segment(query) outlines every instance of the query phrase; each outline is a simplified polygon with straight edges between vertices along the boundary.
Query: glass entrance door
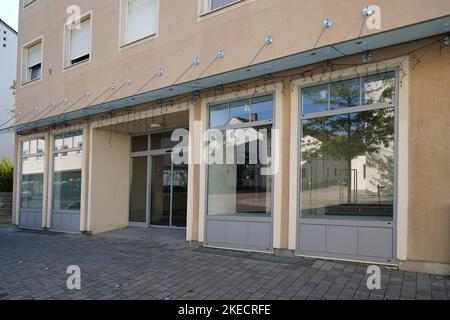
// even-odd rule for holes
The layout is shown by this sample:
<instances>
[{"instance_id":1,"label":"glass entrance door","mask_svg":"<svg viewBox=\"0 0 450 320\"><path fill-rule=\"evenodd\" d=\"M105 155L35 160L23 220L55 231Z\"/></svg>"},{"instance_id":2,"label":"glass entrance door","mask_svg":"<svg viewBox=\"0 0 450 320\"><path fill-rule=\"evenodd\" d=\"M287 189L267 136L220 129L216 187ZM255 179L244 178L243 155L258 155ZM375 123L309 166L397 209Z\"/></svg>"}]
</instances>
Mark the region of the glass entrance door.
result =
<instances>
[{"instance_id":1,"label":"glass entrance door","mask_svg":"<svg viewBox=\"0 0 450 320\"><path fill-rule=\"evenodd\" d=\"M132 158L131 163L131 175L130 198L130 213L129 218L130 224L138 226L148 226L147 213L147 203L148 165L148 158L149 157L145 156L138 157Z\"/></svg>"},{"instance_id":2,"label":"glass entrance door","mask_svg":"<svg viewBox=\"0 0 450 320\"><path fill-rule=\"evenodd\" d=\"M172 163L170 154L152 156L151 192L151 205L150 209L151 221L151 225L160 226L171 226L171 201Z\"/></svg>"},{"instance_id":3,"label":"glass entrance door","mask_svg":"<svg viewBox=\"0 0 450 320\"><path fill-rule=\"evenodd\" d=\"M187 189L188 165L174 165L172 162L171 152L159 155L155 155L151 157L151 166L152 170L151 175L150 215L151 225L156 226L179 227L183 228L186 227L187 207Z\"/></svg>"},{"instance_id":4,"label":"glass entrance door","mask_svg":"<svg viewBox=\"0 0 450 320\"><path fill-rule=\"evenodd\" d=\"M187 209L188 171L188 164L176 165L174 163L172 171L172 212L171 223L173 227L179 227L184 228L186 227Z\"/></svg>"}]
</instances>

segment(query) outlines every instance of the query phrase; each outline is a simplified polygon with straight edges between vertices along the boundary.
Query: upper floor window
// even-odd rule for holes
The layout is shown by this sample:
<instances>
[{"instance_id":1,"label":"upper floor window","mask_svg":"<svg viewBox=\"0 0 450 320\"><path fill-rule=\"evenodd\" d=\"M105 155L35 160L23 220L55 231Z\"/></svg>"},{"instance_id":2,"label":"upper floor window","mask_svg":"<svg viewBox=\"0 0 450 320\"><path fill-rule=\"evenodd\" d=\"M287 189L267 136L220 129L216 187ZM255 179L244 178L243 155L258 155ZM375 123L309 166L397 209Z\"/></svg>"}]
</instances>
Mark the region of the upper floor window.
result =
<instances>
[{"instance_id":1,"label":"upper floor window","mask_svg":"<svg viewBox=\"0 0 450 320\"><path fill-rule=\"evenodd\" d=\"M225 7L238 2L243 1L241 0L202 0L203 2L203 8L202 13L205 14Z\"/></svg>"},{"instance_id":2,"label":"upper floor window","mask_svg":"<svg viewBox=\"0 0 450 320\"><path fill-rule=\"evenodd\" d=\"M81 19L81 22L72 24L66 26L66 35L65 58L65 65L66 67L85 61L89 60L91 55L91 19L90 15L87 15Z\"/></svg>"},{"instance_id":3,"label":"upper floor window","mask_svg":"<svg viewBox=\"0 0 450 320\"><path fill-rule=\"evenodd\" d=\"M25 65L24 76L25 82L28 82L38 80L42 77L42 39L41 39L29 45L24 48Z\"/></svg>"},{"instance_id":4,"label":"upper floor window","mask_svg":"<svg viewBox=\"0 0 450 320\"><path fill-rule=\"evenodd\" d=\"M121 44L124 45L135 42L142 39L156 34L158 30L159 4L159 0L122 0L122 13L121 40Z\"/></svg>"},{"instance_id":5,"label":"upper floor window","mask_svg":"<svg viewBox=\"0 0 450 320\"><path fill-rule=\"evenodd\" d=\"M23 7L26 7L32 3L36 1L37 0L23 0Z\"/></svg>"}]
</instances>

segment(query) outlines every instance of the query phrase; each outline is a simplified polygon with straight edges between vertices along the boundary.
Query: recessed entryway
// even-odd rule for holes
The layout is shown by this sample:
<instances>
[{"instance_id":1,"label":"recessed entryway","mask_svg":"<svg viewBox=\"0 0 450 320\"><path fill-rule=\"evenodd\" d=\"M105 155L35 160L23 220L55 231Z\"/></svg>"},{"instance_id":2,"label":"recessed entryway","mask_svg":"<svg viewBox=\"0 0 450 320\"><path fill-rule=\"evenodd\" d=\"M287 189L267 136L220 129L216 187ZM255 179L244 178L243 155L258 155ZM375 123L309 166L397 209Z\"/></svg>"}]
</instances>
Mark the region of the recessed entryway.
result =
<instances>
[{"instance_id":1,"label":"recessed entryway","mask_svg":"<svg viewBox=\"0 0 450 320\"><path fill-rule=\"evenodd\" d=\"M178 128L187 128L188 113L181 112L175 117L151 120L154 125L150 125L150 129L158 124L160 128L145 134L131 134L130 185L130 226L174 228L185 229L187 224L188 178L188 163L178 164L173 161L174 148L178 145L180 141L172 141L172 133Z\"/></svg>"}]
</instances>

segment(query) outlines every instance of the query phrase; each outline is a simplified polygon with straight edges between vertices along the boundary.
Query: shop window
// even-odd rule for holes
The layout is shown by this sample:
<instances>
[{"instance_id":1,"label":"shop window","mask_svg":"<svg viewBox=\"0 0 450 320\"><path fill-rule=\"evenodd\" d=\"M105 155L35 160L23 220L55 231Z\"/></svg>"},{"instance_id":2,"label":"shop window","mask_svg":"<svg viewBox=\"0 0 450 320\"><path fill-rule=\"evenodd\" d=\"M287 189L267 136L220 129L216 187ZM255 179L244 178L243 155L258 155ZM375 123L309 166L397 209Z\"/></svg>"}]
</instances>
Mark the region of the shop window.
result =
<instances>
[{"instance_id":1,"label":"shop window","mask_svg":"<svg viewBox=\"0 0 450 320\"><path fill-rule=\"evenodd\" d=\"M270 216L272 212L272 175L268 173L270 164L264 156L271 157L272 129L271 123L273 116L273 96L267 96L262 98L246 99L210 107L210 114L211 124L220 126L221 130L212 132L211 140L218 142L213 149L210 144L209 153L211 157L208 168L208 215L256 216ZM233 135L231 148L226 137ZM253 113L262 117L254 116L249 116ZM221 144L219 139L223 139ZM231 156L227 152L232 152Z\"/></svg>"},{"instance_id":2,"label":"shop window","mask_svg":"<svg viewBox=\"0 0 450 320\"><path fill-rule=\"evenodd\" d=\"M302 173L301 182L301 213L303 218L346 219L368 219L393 220L394 211L395 118L395 108L390 104L394 101L395 87L395 72L366 77L329 84L330 100L328 111L301 117L302 132L301 161L302 172L309 172L306 176ZM362 103L367 105L367 110L352 113L351 108ZM319 86L315 88L308 88L307 94L324 88ZM336 109L341 111L337 116L329 112ZM329 168L335 172L334 177L329 177ZM362 102L360 96L364 97Z\"/></svg>"},{"instance_id":3,"label":"shop window","mask_svg":"<svg viewBox=\"0 0 450 320\"><path fill-rule=\"evenodd\" d=\"M55 137L54 167L53 182L53 211L80 211L81 191L82 167L82 157L79 157L80 147L82 147L82 133L72 133L68 134L59 135ZM75 140L80 142L76 147L73 142ZM62 144L62 149L55 147Z\"/></svg>"},{"instance_id":4,"label":"shop window","mask_svg":"<svg viewBox=\"0 0 450 320\"><path fill-rule=\"evenodd\" d=\"M45 140L43 139L35 139L22 142L22 159L20 191L20 208L28 210L42 209L43 202L44 172L44 164L42 160L44 156Z\"/></svg>"}]
</instances>

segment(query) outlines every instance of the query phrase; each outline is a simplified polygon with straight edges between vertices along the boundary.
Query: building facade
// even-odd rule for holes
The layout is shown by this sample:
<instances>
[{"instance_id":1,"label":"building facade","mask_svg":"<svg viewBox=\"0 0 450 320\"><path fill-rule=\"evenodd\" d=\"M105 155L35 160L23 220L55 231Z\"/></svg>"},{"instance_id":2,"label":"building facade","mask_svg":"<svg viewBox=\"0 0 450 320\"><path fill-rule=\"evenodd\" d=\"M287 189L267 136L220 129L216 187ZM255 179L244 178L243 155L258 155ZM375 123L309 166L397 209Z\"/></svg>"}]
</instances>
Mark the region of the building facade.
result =
<instances>
[{"instance_id":1,"label":"building facade","mask_svg":"<svg viewBox=\"0 0 450 320\"><path fill-rule=\"evenodd\" d=\"M186 240L212 247L394 265L401 269L450 274L450 195L448 155L450 119L449 97L450 73L450 4L447 0L419 1L342 1L252 0L232 1L88 0L68 1L37 0L24 1L20 9L20 25L16 127L15 224L23 228L80 233L99 233L129 226L177 228L186 229Z\"/></svg>"},{"instance_id":2,"label":"building facade","mask_svg":"<svg viewBox=\"0 0 450 320\"><path fill-rule=\"evenodd\" d=\"M14 124L13 120L9 121L12 117L15 106L15 98L11 88L16 77L17 54L18 36L16 31L3 21L0 18L0 102L0 125L5 126ZM12 160L14 156L14 132L6 132L4 133L0 133L0 159L7 157Z\"/></svg>"}]
</instances>

